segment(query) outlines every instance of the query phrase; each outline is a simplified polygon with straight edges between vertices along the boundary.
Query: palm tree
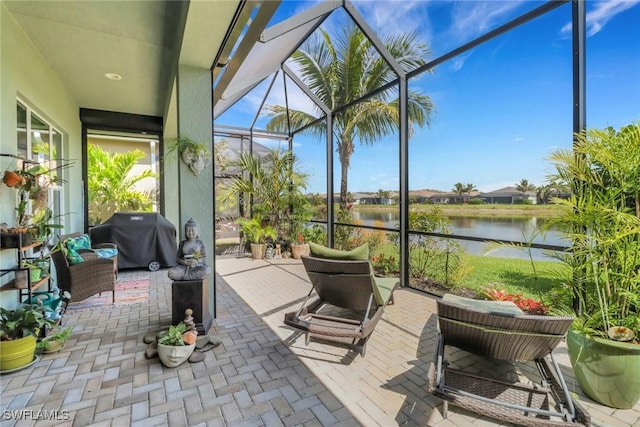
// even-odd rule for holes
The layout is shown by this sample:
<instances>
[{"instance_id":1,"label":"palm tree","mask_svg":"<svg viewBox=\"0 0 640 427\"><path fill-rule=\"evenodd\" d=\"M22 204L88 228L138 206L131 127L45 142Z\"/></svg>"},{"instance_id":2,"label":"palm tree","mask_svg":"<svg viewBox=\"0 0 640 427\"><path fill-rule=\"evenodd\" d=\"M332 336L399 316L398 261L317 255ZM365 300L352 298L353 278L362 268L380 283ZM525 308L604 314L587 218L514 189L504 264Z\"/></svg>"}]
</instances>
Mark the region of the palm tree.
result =
<instances>
[{"instance_id":1,"label":"palm tree","mask_svg":"<svg viewBox=\"0 0 640 427\"><path fill-rule=\"evenodd\" d=\"M534 191L536 190L536 186L534 184L530 184L527 179L522 179L520 182L515 184L515 189L520 192L525 193L529 191Z\"/></svg>"},{"instance_id":2,"label":"palm tree","mask_svg":"<svg viewBox=\"0 0 640 427\"><path fill-rule=\"evenodd\" d=\"M468 195L467 196L466 202L468 202L470 198L471 192L476 191L477 191L477 189L474 184L470 183L467 183L464 187L464 193Z\"/></svg>"},{"instance_id":3,"label":"palm tree","mask_svg":"<svg viewBox=\"0 0 640 427\"><path fill-rule=\"evenodd\" d=\"M302 79L331 111L358 99L396 78L393 72L361 31L352 24L346 25L334 43L327 31L319 30L320 36L312 37L291 56L300 71ZM393 91L389 90L371 97L333 116L334 133L337 140L337 150L341 164L340 208L345 209L347 205L348 173L351 157L355 149L355 141L359 140L361 144L373 144L385 136L398 131L399 101L391 98ZM414 69L426 63L425 59L430 53L428 47L416 39L416 33L387 37L384 43L390 53L406 69ZM272 105L267 107L271 118L267 126L267 130L285 132L297 129L315 121L316 117L305 112ZM429 123L433 105L429 97L409 90L407 110L410 126L415 124L421 127ZM326 127L322 122L308 128L303 132L319 137L325 135Z\"/></svg>"},{"instance_id":4,"label":"palm tree","mask_svg":"<svg viewBox=\"0 0 640 427\"><path fill-rule=\"evenodd\" d=\"M461 196L466 192L466 186L460 182L457 182L454 186L452 190L452 191Z\"/></svg>"},{"instance_id":5,"label":"palm tree","mask_svg":"<svg viewBox=\"0 0 640 427\"><path fill-rule=\"evenodd\" d=\"M150 170L145 170L137 174L131 173L139 160L146 156L141 150L134 150L129 152L112 154L93 144L88 144L88 159L87 166L89 201L89 213L90 219L94 224L98 224L104 219L116 212L125 210L132 211L151 211L154 202L152 194L135 189L135 184L146 178L153 178L157 176Z\"/></svg>"},{"instance_id":6,"label":"palm tree","mask_svg":"<svg viewBox=\"0 0 640 427\"><path fill-rule=\"evenodd\" d=\"M378 202L381 203L383 199L390 199L390 191L386 190L379 189L377 193Z\"/></svg>"}]
</instances>

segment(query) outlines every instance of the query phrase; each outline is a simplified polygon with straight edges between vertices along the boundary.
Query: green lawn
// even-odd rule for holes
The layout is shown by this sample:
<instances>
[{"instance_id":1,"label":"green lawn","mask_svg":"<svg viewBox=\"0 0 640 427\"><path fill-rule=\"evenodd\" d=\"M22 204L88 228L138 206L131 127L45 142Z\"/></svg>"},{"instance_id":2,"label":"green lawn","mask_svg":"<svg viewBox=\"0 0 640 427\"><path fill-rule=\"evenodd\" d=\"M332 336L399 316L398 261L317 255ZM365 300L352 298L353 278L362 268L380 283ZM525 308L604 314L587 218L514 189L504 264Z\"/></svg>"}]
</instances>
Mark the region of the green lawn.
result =
<instances>
[{"instance_id":1,"label":"green lawn","mask_svg":"<svg viewBox=\"0 0 640 427\"><path fill-rule=\"evenodd\" d=\"M569 277L569 270L563 263L551 261L534 261L535 273L531 262L526 260L503 258L465 254L464 259L466 265L469 269L469 273L465 276L461 285L471 289L481 289L486 287L490 284L496 284L491 287L500 287L514 293L520 293L533 297L548 294L553 291L559 291L562 287L561 277Z\"/></svg>"},{"instance_id":2,"label":"green lawn","mask_svg":"<svg viewBox=\"0 0 640 427\"><path fill-rule=\"evenodd\" d=\"M462 259L463 269L465 273L460 281L451 289L455 293L455 287L460 287L470 289L480 293L487 288L494 288L506 290L509 294L518 294L538 300L543 300L548 306L558 306L569 303L570 295L563 283L571 275L567 265L557 261L541 261L537 260L533 262L523 259L504 258L470 254L464 253ZM392 245L388 244L377 250L376 253L394 254L395 249Z\"/></svg>"}]
</instances>

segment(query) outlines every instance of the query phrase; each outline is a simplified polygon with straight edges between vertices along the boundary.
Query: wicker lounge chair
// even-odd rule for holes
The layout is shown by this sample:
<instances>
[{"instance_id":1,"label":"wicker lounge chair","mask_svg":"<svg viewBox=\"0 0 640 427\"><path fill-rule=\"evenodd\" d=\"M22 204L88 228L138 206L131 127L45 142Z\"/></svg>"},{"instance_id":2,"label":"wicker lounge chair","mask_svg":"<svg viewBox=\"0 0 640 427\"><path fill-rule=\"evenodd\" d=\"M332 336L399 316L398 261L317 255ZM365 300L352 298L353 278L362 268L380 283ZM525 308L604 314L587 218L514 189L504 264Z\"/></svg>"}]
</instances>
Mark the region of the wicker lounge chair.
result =
<instances>
[{"instance_id":1,"label":"wicker lounge chair","mask_svg":"<svg viewBox=\"0 0 640 427\"><path fill-rule=\"evenodd\" d=\"M352 345L364 356L367 342L381 317L386 305L393 302L393 292L399 283L397 278L378 278L374 276L369 261L324 259L313 257L301 256L302 261L312 283L312 288L298 311L285 314L284 324L306 333L306 346L311 336ZM318 298L308 305L305 305L315 289Z\"/></svg>"},{"instance_id":2,"label":"wicker lounge chair","mask_svg":"<svg viewBox=\"0 0 640 427\"><path fill-rule=\"evenodd\" d=\"M512 302L481 301L468 299L446 294L443 299L437 301L439 330L436 350L429 368L428 379L429 392L443 399L443 416L446 416L448 402L476 413L520 425L531 426L590 426L590 416L578 403L573 401L552 351L564 338L572 322L572 317L525 315ZM445 359L445 346L453 346L471 353L503 361L534 361L542 379L540 386L523 383L513 383L494 378L489 378L451 367Z\"/></svg>"}]
</instances>

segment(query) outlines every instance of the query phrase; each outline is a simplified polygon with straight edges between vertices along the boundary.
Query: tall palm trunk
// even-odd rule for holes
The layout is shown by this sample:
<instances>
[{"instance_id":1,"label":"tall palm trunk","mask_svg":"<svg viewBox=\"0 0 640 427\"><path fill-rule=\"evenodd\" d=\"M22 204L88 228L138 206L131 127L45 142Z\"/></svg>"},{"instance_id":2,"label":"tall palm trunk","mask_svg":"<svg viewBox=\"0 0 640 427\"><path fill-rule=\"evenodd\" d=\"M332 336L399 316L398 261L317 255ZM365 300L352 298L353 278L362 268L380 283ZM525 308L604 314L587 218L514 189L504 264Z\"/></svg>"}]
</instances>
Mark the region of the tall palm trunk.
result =
<instances>
[{"instance_id":1,"label":"tall palm trunk","mask_svg":"<svg viewBox=\"0 0 640 427\"><path fill-rule=\"evenodd\" d=\"M348 171L350 164L350 159L354 149L351 138L342 136L342 144L338 145L339 156L341 164L341 174L340 197L340 209L346 209L347 204L348 182Z\"/></svg>"}]
</instances>

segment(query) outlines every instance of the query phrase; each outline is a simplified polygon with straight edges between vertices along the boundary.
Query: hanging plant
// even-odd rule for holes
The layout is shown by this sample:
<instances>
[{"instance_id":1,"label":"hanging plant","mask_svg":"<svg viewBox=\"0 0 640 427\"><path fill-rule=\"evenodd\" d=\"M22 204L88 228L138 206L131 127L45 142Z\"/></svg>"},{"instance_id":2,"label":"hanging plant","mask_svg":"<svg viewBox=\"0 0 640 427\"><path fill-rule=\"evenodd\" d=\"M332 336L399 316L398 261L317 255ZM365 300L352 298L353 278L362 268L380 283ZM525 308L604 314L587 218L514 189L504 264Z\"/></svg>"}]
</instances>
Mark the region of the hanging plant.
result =
<instances>
[{"instance_id":1,"label":"hanging plant","mask_svg":"<svg viewBox=\"0 0 640 427\"><path fill-rule=\"evenodd\" d=\"M188 165L190 169L196 176L209 165L211 158L211 152L206 144L197 142L186 136L181 136L177 138L168 140L169 144L169 147L166 152L165 158L169 158L176 154Z\"/></svg>"}]
</instances>

